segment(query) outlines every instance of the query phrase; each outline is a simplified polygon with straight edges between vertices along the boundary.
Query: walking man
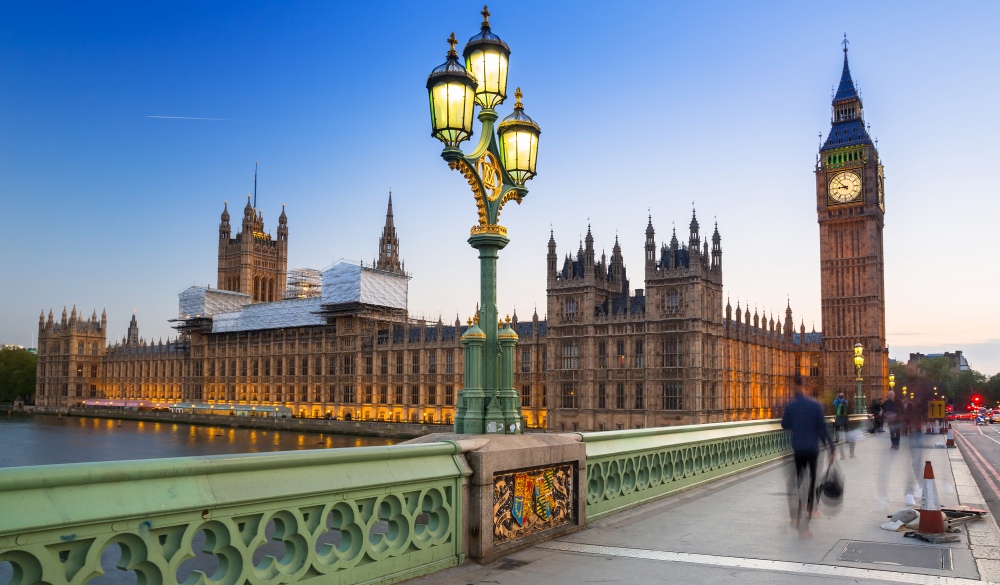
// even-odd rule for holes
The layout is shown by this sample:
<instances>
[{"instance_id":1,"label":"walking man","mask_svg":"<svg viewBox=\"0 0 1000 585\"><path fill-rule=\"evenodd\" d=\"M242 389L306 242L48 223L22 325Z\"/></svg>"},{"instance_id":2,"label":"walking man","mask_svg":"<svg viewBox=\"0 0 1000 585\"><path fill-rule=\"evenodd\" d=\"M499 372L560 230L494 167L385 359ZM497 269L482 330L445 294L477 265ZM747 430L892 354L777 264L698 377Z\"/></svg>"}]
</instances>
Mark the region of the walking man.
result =
<instances>
[{"instance_id":1,"label":"walking man","mask_svg":"<svg viewBox=\"0 0 1000 585\"><path fill-rule=\"evenodd\" d=\"M816 495L815 487L820 443L831 448L829 456L833 457L832 442L827 431L822 406L817 401L804 395L801 377L795 376L795 397L786 407L782 419L782 428L791 431L791 440L794 456L795 485L797 494L790 502L790 524L798 529L801 535L805 537L813 536L808 526L813 512ZM806 512L803 519L803 499L806 504ZM808 480L804 477L808 468Z\"/></svg>"}]
</instances>

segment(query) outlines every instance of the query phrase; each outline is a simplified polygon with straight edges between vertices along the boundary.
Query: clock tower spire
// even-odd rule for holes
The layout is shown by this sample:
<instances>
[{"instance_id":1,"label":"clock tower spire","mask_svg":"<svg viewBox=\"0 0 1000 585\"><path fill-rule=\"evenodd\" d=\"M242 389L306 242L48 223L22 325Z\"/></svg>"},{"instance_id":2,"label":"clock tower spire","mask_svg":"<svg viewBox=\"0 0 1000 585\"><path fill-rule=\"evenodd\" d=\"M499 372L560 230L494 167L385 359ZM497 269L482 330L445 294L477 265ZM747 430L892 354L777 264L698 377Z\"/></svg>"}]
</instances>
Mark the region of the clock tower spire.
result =
<instances>
[{"instance_id":1,"label":"clock tower spire","mask_svg":"<svg viewBox=\"0 0 1000 585\"><path fill-rule=\"evenodd\" d=\"M839 85L832 101L830 131L820 149L816 169L816 199L820 238L821 278L821 301L825 379L830 390L854 397L856 390L856 373L852 362L854 345L860 341L864 349L865 365L861 373L866 401L882 396L888 369L888 351L886 343L883 236L885 210L883 169L876 146L871 139L864 121L862 103L852 78L848 61L848 42L845 34L843 68Z\"/></svg>"}]
</instances>

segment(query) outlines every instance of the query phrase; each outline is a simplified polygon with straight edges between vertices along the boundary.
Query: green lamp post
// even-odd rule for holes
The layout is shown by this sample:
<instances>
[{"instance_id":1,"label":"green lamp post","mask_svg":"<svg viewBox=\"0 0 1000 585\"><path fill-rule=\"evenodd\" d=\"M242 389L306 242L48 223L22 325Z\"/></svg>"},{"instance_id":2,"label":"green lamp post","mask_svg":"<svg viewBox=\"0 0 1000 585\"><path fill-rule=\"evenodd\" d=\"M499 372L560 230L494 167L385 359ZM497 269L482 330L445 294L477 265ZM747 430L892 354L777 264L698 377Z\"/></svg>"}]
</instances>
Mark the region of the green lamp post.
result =
<instances>
[{"instance_id":1,"label":"green lamp post","mask_svg":"<svg viewBox=\"0 0 1000 585\"><path fill-rule=\"evenodd\" d=\"M516 102L512 113L495 126L498 116L495 110L506 98L509 47L490 29L488 8L484 7L480 33L469 40L463 52L465 64L459 63L454 32L450 38L446 62L433 70L427 80L433 136L445 144L441 155L451 169L460 171L472 189L478 213L478 223L471 228L468 243L479 252L481 271L481 295L479 312L462 338L466 358L464 388L458 393L454 430L458 433L521 434L520 398L513 386L513 362L517 336L509 324L499 320L496 298L498 252L509 242L506 228L498 223L500 212L506 202L513 200L520 204L528 192L523 184L534 176L540 130L538 125L524 113L520 88L515 92ZM481 133L479 143L472 153L466 155L458 146L472 136L474 105L480 106Z\"/></svg>"},{"instance_id":2,"label":"green lamp post","mask_svg":"<svg viewBox=\"0 0 1000 585\"><path fill-rule=\"evenodd\" d=\"M863 345L859 342L854 345L854 355L853 360L857 374L857 389L855 399L855 414L866 414L865 396L863 395L861 370L864 364Z\"/></svg>"}]
</instances>

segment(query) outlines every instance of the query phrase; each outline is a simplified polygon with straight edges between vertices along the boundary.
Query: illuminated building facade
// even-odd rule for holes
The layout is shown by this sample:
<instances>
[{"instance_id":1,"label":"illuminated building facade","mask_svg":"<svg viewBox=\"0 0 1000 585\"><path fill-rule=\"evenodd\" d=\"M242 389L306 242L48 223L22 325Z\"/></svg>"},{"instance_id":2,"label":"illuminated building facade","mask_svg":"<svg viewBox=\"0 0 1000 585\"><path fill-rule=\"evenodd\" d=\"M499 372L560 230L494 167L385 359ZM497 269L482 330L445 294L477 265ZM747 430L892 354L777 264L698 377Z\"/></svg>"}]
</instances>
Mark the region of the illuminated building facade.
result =
<instances>
[{"instance_id":1,"label":"illuminated building facade","mask_svg":"<svg viewBox=\"0 0 1000 585\"><path fill-rule=\"evenodd\" d=\"M529 429L594 431L773 417L790 396L795 376L801 376L811 394L827 398L855 387L850 348L860 339L866 351L866 396L881 396L887 365L882 240L884 217L883 169L861 116L861 103L850 77L845 54L843 76L833 103L833 126L816 164L816 197L820 236L823 334L795 327L790 302L783 317L723 301L722 244L718 226L705 238L693 211L686 243L673 234L669 243L657 243L651 216L645 232L644 289L631 289L617 237L610 256L597 258L591 229L575 255L558 259L554 234L549 237L547 258L547 319L511 320L517 335L514 384L521 396L522 414ZM125 339L106 347L106 319L80 322L74 314L58 323L40 318L37 404L52 407L72 406L88 398L288 406L296 415L357 420L451 423L464 376L461 321L429 323L409 318L406 303L406 281L390 198L376 259L368 266L337 264L322 273L320 292L285 295L288 222L283 210L276 240L263 236L263 217L248 203L240 233L231 239L227 210L220 224L218 289L193 287L181 293L177 340L156 344L140 339L134 316Z\"/></svg>"}]
</instances>

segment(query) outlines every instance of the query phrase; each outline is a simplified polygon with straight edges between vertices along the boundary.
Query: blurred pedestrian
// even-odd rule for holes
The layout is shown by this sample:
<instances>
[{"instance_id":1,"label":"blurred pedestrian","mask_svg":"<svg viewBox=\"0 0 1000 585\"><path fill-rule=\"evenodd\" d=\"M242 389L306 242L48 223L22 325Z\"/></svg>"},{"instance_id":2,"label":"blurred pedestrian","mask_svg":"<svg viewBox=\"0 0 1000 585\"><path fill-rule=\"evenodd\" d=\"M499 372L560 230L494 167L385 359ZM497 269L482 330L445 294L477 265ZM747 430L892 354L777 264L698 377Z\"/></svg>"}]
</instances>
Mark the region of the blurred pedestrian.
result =
<instances>
[{"instance_id":1,"label":"blurred pedestrian","mask_svg":"<svg viewBox=\"0 0 1000 585\"><path fill-rule=\"evenodd\" d=\"M797 376L795 380L795 397L786 407L782 419L782 428L790 430L794 461L795 492L790 499L790 524L798 529L801 535L807 537L812 535L809 526L815 504L817 467L821 443L830 447L830 458L834 455L832 442L827 430L823 409L818 401L805 396L801 379ZM806 508L803 522L803 502Z\"/></svg>"},{"instance_id":2,"label":"blurred pedestrian","mask_svg":"<svg viewBox=\"0 0 1000 585\"><path fill-rule=\"evenodd\" d=\"M890 435L891 449L899 450L902 423L902 408L900 403L896 400L894 391L890 390L883 404L883 409L886 425L888 426Z\"/></svg>"},{"instance_id":3,"label":"blurred pedestrian","mask_svg":"<svg viewBox=\"0 0 1000 585\"><path fill-rule=\"evenodd\" d=\"M883 405L881 399L875 398L872 401L870 408L870 412L872 417L872 433L883 432Z\"/></svg>"},{"instance_id":4,"label":"blurred pedestrian","mask_svg":"<svg viewBox=\"0 0 1000 585\"><path fill-rule=\"evenodd\" d=\"M834 414L835 418L834 423L834 443L841 443L841 434L843 434L843 440L849 444L851 457L855 457L855 448L853 436L849 431L848 410L849 404L843 392L837 395L833 402ZM845 459L843 445L841 445L840 450L841 459Z\"/></svg>"}]
</instances>

